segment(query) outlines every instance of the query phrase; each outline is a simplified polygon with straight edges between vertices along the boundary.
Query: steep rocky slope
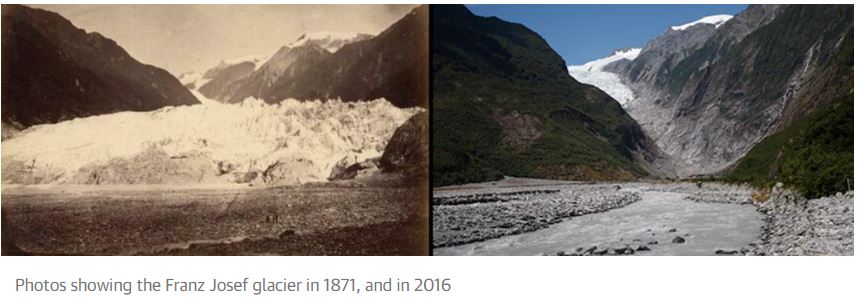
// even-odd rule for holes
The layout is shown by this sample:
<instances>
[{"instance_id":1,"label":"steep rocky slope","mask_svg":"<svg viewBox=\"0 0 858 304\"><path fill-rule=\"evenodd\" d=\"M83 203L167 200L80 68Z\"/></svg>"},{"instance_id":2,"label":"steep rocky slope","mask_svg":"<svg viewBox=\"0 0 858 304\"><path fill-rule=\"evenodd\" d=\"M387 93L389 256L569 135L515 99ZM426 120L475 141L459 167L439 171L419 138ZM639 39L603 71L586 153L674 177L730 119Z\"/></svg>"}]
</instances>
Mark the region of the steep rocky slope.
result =
<instances>
[{"instance_id":1,"label":"steep rocky slope","mask_svg":"<svg viewBox=\"0 0 858 304\"><path fill-rule=\"evenodd\" d=\"M810 116L797 120L784 129L767 137L754 146L734 167L729 169L725 179L736 182L749 183L768 188L780 181L811 198L820 197L854 189L853 161L854 145L854 98L852 93L840 97L831 104L816 110Z\"/></svg>"},{"instance_id":2,"label":"steep rocky slope","mask_svg":"<svg viewBox=\"0 0 858 304\"><path fill-rule=\"evenodd\" d=\"M853 22L852 5L752 5L740 14L719 26L698 24L679 31L672 29L650 42L635 60L616 64L606 68L621 75L621 79L634 91L636 97L629 112L656 141L661 149L676 159L679 176L720 173L741 158L759 141L785 127L802 115L823 108L842 93L842 88L851 87L851 79L842 75L851 75L851 67L833 72L827 65L851 37Z\"/></svg>"},{"instance_id":3,"label":"steep rocky slope","mask_svg":"<svg viewBox=\"0 0 858 304\"><path fill-rule=\"evenodd\" d=\"M645 168L659 159L660 153L635 122L614 99L593 86L581 84L568 75L564 61L538 34L519 24L510 23L494 17L488 18L475 16L464 6L433 5L432 9L433 99L433 182L435 186L496 179L506 175L578 180L610 180L631 179L648 174Z\"/></svg>"},{"instance_id":4,"label":"steep rocky slope","mask_svg":"<svg viewBox=\"0 0 858 304\"><path fill-rule=\"evenodd\" d=\"M168 106L195 104L199 102L178 80L165 70L138 62L113 41L95 32L87 33L56 13L24 6L3 4L2 11L2 122L20 129L38 124L53 123L74 118L125 111L149 111Z\"/></svg>"}]
</instances>

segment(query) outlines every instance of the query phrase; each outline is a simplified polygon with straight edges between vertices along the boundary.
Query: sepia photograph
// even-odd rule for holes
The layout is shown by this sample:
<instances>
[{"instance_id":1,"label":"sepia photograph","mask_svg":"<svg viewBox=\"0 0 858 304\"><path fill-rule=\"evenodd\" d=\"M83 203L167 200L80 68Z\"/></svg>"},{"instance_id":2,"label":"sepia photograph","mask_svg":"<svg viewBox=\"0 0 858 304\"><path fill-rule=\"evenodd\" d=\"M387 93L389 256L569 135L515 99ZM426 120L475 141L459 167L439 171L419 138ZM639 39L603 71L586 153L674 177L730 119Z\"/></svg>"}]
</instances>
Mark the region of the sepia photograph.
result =
<instances>
[{"instance_id":1,"label":"sepia photograph","mask_svg":"<svg viewBox=\"0 0 858 304\"><path fill-rule=\"evenodd\" d=\"M429 5L2 5L2 11L2 255L429 255Z\"/></svg>"},{"instance_id":2,"label":"sepia photograph","mask_svg":"<svg viewBox=\"0 0 858 304\"><path fill-rule=\"evenodd\" d=\"M433 5L431 9L432 82L432 245L433 255L530 255L573 256L631 255L701 256L734 255L854 255L854 118L854 5L642 5Z\"/></svg>"}]
</instances>

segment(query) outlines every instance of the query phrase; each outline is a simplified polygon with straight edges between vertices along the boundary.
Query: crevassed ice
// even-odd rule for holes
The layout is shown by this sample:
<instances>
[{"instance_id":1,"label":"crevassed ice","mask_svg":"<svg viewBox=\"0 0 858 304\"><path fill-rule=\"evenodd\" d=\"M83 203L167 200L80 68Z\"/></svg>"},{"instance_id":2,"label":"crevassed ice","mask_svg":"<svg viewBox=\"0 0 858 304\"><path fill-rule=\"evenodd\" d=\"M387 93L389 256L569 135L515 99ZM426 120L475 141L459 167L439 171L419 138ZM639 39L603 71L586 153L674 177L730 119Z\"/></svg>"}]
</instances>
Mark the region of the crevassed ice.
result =
<instances>
[{"instance_id":1,"label":"crevassed ice","mask_svg":"<svg viewBox=\"0 0 858 304\"><path fill-rule=\"evenodd\" d=\"M610 56L591 61L581 65L573 65L567 67L569 74L578 81L587 84L593 85L599 88L616 100L624 107L631 100L635 98L634 94L629 87L622 83L618 75L602 70L605 66L613 62L624 59L633 60L640 54L641 48L634 48L615 52Z\"/></svg>"},{"instance_id":2,"label":"crevassed ice","mask_svg":"<svg viewBox=\"0 0 858 304\"><path fill-rule=\"evenodd\" d=\"M64 171L69 177L88 164L103 164L114 158L127 159L153 148L162 150L172 157L193 153L209 154L214 161L225 161L239 166L239 170L262 169L278 161L311 161L315 166L303 181L325 180L336 163L344 158L362 160L380 156L395 129L421 109L417 108L400 109L383 99L361 102L286 100L278 104L267 104L259 100L249 98L240 104L209 103L190 106L168 107L149 112L125 112L75 119L58 123L34 126L3 142L2 156L3 162L14 160L35 164L36 169L45 168Z\"/></svg>"}]
</instances>

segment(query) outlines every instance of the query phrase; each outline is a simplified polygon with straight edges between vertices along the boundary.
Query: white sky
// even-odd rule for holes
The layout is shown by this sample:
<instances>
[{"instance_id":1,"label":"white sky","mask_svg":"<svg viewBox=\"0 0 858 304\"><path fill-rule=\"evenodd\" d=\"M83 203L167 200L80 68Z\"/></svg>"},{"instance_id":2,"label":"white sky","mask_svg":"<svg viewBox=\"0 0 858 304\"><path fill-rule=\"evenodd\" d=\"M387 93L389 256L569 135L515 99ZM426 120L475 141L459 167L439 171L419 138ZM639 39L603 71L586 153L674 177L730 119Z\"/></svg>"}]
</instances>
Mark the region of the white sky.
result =
<instances>
[{"instance_id":1,"label":"white sky","mask_svg":"<svg viewBox=\"0 0 858 304\"><path fill-rule=\"evenodd\" d=\"M89 32L94 31L114 40L137 60L163 68L176 75L189 71L203 71L226 59L255 55L271 55L281 47L294 41L303 33L316 31L379 33L410 11L415 5L31 5L37 7L56 12L68 19L76 26Z\"/></svg>"}]
</instances>

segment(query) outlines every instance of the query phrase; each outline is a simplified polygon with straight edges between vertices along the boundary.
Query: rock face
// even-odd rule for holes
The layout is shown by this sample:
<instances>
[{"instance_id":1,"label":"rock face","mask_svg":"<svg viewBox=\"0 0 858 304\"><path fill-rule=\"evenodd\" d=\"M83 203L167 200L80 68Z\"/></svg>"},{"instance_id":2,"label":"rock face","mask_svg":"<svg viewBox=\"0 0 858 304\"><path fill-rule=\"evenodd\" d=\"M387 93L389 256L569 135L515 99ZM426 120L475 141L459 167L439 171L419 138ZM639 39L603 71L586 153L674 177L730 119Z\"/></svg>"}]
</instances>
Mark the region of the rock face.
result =
<instances>
[{"instance_id":1,"label":"rock face","mask_svg":"<svg viewBox=\"0 0 858 304\"><path fill-rule=\"evenodd\" d=\"M637 98L631 102L630 113L665 152L675 158L680 176L718 173L744 156L756 143L792 122L797 117L828 105L847 84L851 89L851 64L834 75L826 67L839 51L851 44L853 21L852 5L751 5L743 12L720 26L700 23L678 31L672 29L651 41L633 61L616 63L606 69L620 74L622 79L634 92Z\"/></svg>"},{"instance_id":2,"label":"rock face","mask_svg":"<svg viewBox=\"0 0 858 304\"><path fill-rule=\"evenodd\" d=\"M816 198L854 189L854 95L850 93L835 99L830 105L814 109L808 116L791 123L785 128L757 143L731 170L725 177L725 180L742 183L748 183L764 188L771 184L784 183L809 198ZM848 47L840 56L846 64L833 64L843 69L852 69L852 47ZM819 101L825 97L821 94L815 94L813 100ZM841 86L840 90L851 90L851 83L848 88ZM835 85L826 89L838 89Z\"/></svg>"},{"instance_id":3,"label":"rock face","mask_svg":"<svg viewBox=\"0 0 858 304\"><path fill-rule=\"evenodd\" d=\"M428 112L424 111L415 115L396 130L388 143L380 160L380 167L383 172L402 172L406 176L415 178L428 177L429 149L429 117Z\"/></svg>"},{"instance_id":4,"label":"rock face","mask_svg":"<svg viewBox=\"0 0 858 304\"><path fill-rule=\"evenodd\" d=\"M612 180L631 179L649 174L646 169L661 157L661 153L635 122L615 100L597 88L579 83L568 74L565 62L538 34L523 26L498 19L474 16L465 6L433 5L432 9L433 103L433 184L444 185L498 179L505 175L574 180Z\"/></svg>"},{"instance_id":5,"label":"rock face","mask_svg":"<svg viewBox=\"0 0 858 304\"><path fill-rule=\"evenodd\" d=\"M125 111L149 111L168 106L196 104L200 103L178 80L165 70L138 62L113 41L95 32L87 33L56 13L24 6L3 4L2 12L2 122L22 129L36 124L51 123L82 117Z\"/></svg>"}]
</instances>

